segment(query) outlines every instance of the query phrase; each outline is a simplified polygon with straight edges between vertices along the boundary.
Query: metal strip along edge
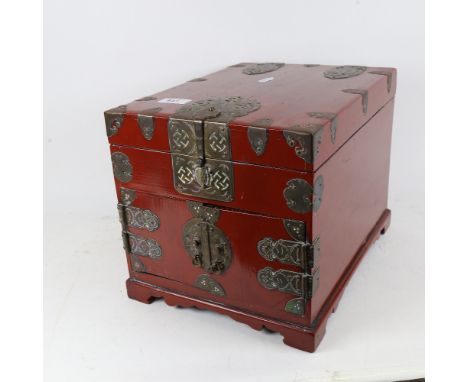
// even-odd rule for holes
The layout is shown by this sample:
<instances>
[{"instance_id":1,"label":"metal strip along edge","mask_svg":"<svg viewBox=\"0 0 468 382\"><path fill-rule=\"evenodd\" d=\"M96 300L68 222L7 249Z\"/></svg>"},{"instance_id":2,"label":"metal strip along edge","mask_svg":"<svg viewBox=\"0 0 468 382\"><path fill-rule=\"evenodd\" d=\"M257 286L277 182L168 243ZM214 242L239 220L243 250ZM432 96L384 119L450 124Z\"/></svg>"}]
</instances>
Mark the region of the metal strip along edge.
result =
<instances>
[{"instance_id":1,"label":"metal strip along edge","mask_svg":"<svg viewBox=\"0 0 468 382\"><path fill-rule=\"evenodd\" d=\"M139 128L144 138L149 142L152 138L154 133L155 127L155 122L153 118L163 109L160 107L154 107L156 108L147 109L139 112L137 116L137 120Z\"/></svg>"},{"instance_id":2,"label":"metal strip along edge","mask_svg":"<svg viewBox=\"0 0 468 382\"><path fill-rule=\"evenodd\" d=\"M104 113L106 128L106 133L109 138L117 134L120 128L122 127L127 107L127 105L122 105L115 108L105 111Z\"/></svg>"},{"instance_id":3,"label":"metal strip along edge","mask_svg":"<svg viewBox=\"0 0 468 382\"><path fill-rule=\"evenodd\" d=\"M295 154L306 162L306 163L313 164L318 156L323 136L323 124L314 124L310 123L303 126L299 125L290 127L289 129L283 130L283 135L288 146L294 148ZM308 128L313 130L311 131L306 131L298 130L298 128Z\"/></svg>"},{"instance_id":4,"label":"metal strip along edge","mask_svg":"<svg viewBox=\"0 0 468 382\"><path fill-rule=\"evenodd\" d=\"M343 89L342 92L353 94L357 94L361 96L362 110L363 114L367 114L368 104L368 90L364 89Z\"/></svg>"}]
</instances>

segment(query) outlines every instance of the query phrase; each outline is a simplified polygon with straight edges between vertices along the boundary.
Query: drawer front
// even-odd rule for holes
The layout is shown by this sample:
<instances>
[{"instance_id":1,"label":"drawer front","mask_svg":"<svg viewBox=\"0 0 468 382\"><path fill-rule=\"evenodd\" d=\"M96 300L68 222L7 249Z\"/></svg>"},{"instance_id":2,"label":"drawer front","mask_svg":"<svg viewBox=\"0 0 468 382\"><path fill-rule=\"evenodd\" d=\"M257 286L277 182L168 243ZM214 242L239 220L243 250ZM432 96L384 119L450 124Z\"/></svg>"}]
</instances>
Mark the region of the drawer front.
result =
<instances>
[{"instance_id":1,"label":"drawer front","mask_svg":"<svg viewBox=\"0 0 468 382\"><path fill-rule=\"evenodd\" d=\"M214 170L208 177L208 186L199 186L194 178L199 177L198 181L203 182L204 174L195 168L185 167L185 162L191 162L190 157L182 155L173 155L163 152L138 149L121 146L111 146L112 158L115 179L118 186L168 197L183 199L187 198L205 203L272 216L304 221L310 226L313 211L319 208L321 201L323 189L323 184L319 182L312 186L312 177L311 173L225 161L208 160L204 168L209 166ZM217 177L215 172L217 168L229 175ZM216 186L220 191L215 195L223 197L214 197L209 195ZM226 163L230 165L226 172L222 169ZM187 182L186 186L181 187L181 182Z\"/></svg>"},{"instance_id":2,"label":"drawer front","mask_svg":"<svg viewBox=\"0 0 468 382\"><path fill-rule=\"evenodd\" d=\"M123 224L123 236L132 277L145 282L224 305L269 317L301 324L310 324L311 297L318 284L318 273L314 268L314 258L317 254L318 243L307 244L307 223L224 209L195 202L157 196L147 193L118 187L120 213Z\"/></svg>"}]
</instances>

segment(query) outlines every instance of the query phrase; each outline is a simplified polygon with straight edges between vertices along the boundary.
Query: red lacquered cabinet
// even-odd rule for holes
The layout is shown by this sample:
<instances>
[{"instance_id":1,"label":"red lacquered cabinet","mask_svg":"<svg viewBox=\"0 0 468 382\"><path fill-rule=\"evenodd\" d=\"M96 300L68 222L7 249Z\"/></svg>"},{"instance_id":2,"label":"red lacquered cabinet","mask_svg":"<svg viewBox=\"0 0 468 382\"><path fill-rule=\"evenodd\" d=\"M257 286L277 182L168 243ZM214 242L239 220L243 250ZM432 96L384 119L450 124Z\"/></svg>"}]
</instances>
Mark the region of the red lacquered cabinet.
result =
<instances>
[{"instance_id":1,"label":"red lacquered cabinet","mask_svg":"<svg viewBox=\"0 0 468 382\"><path fill-rule=\"evenodd\" d=\"M241 63L105 112L106 129L109 140L124 244L130 276L127 282L128 297L147 303L161 297L170 305L208 309L225 314L256 329L267 328L281 333L286 344L310 352L315 350L324 334L328 317L335 309L348 281L369 247L389 227L390 217L387 202L391 134L396 78L396 69L357 66L289 65L277 63Z\"/></svg>"}]
</instances>

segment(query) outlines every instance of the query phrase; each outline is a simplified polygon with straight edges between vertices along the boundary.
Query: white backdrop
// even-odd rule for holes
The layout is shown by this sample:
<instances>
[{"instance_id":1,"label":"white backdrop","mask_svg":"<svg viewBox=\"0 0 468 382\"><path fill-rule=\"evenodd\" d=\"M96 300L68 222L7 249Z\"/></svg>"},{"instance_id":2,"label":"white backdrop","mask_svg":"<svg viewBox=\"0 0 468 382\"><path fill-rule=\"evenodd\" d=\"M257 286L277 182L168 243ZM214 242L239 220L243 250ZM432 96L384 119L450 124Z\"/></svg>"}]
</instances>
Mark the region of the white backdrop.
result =
<instances>
[{"instance_id":1,"label":"white backdrop","mask_svg":"<svg viewBox=\"0 0 468 382\"><path fill-rule=\"evenodd\" d=\"M424 2L402 0L236 1L182 0L160 1L87 0L75 1L46 0L44 28L45 208L45 299L46 371L49 381L117 381L132 377L148 380L157 375L176 380L268 380L341 380L372 381L423 376L424 363ZM371 251L349 286L338 311L329 322L327 335L316 353L312 355L283 346L279 336L256 332L226 318L205 312L180 311L157 302L149 307L126 300L124 286L126 267L120 243L112 172L103 116L104 110L236 63L245 61L389 66L398 68L389 204L393 212L393 223L388 233Z\"/></svg>"}]
</instances>

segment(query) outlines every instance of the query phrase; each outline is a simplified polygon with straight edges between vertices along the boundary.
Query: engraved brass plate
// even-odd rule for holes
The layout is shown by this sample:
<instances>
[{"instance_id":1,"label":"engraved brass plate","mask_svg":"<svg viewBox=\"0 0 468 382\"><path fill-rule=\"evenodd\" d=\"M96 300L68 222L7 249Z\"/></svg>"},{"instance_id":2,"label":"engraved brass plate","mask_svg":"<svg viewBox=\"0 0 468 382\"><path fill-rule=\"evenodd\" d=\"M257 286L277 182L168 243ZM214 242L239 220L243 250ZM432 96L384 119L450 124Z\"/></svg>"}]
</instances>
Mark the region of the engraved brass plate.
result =
<instances>
[{"instance_id":1,"label":"engraved brass plate","mask_svg":"<svg viewBox=\"0 0 468 382\"><path fill-rule=\"evenodd\" d=\"M162 110L161 106L155 108L149 109L139 112L137 119L138 125L142 134L145 139L149 141L152 139L154 131L154 123L153 118L158 112Z\"/></svg>"},{"instance_id":2,"label":"engraved brass plate","mask_svg":"<svg viewBox=\"0 0 468 382\"><path fill-rule=\"evenodd\" d=\"M336 79L344 79L352 77L357 76L363 73L367 70L367 67L361 66L352 66L348 65L346 66L339 66L329 69L328 70L324 72L324 76L327 78L335 80Z\"/></svg>"},{"instance_id":3,"label":"engraved brass plate","mask_svg":"<svg viewBox=\"0 0 468 382\"><path fill-rule=\"evenodd\" d=\"M302 179L293 179L287 182L287 186L284 190L283 194L286 201L287 206L292 210L299 213L305 213L309 212L312 208L312 195L313 189L311 185L306 181Z\"/></svg>"},{"instance_id":4,"label":"engraved brass plate","mask_svg":"<svg viewBox=\"0 0 468 382\"><path fill-rule=\"evenodd\" d=\"M322 141L323 129L322 125L309 124L305 127L314 128L315 131L313 133L297 131L288 130L284 130L283 133L287 143L289 146L294 148L297 156L301 158L308 163L313 163L319 152L319 148ZM296 128L301 126L294 126L291 128Z\"/></svg>"},{"instance_id":5,"label":"engraved brass plate","mask_svg":"<svg viewBox=\"0 0 468 382\"><path fill-rule=\"evenodd\" d=\"M237 96L230 97L226 97L213 99L208 99L192 102L183 106L172 116L179 119L196 120L200 121L207 120L226 123L238 117L244 116L260 108L262 103L254 99Z\"/></svg>"},{"instance_id":6,"label":"engraved brass plate","mask_svg":"<svg viewBox=\"0 0 468 382\"><path fill-rule=\"evenodd\" d=\"M106 129L107 137L111 137L117 134L123 123L124 116L126 109L126 105L123 105L116 108L109 110L104 113L105 117Z\"/></svg>"},{"instance_id":7,"label":"engraved brass plate","mask_svg":"<svg viewBox=\"0 0 468 382\"><path fill-rule=\"evenodd\" d=\"M233 165L231 161L231 146L229 129L227 123L237 117L243 116L260 108L260 102L242 97L226 97L222 98L209 99L193 102L178 109L169 122L168 129L169 141L171 152L174 186L177 191L182 194L223 201L232 201L234 197Z\"/></svg>"},{"instance_id":8,"label":"engraved brass plate","mask_svg":"<svg viewBox=\"0 0 468 382\"><path fill-rule=\"evenodd\" d=\"M131 181L132 179L133 166L131 164L129 158L126 154L119 152L114 152L111 156L114 174L115 178L124 183Z\"/></svg>"},{"instance_id":9,"label":"engraved brass plate","mask_svg":"<svg viewBox=\"0 0 468 382\"><path fill-rule=\"evenodd\" d=\"M141 256L148 257L155 260L161 257L163 253L161 247L156 241L151 239L147 239L137 235L129 233L126 233L128 240L129 252L132 254Z\"/></svg>"},{"instance_id":10,"label":"engraved brass plate","mask_svg":"<svg viewBox=\"0 0 468 382\"><path fill-rule=\"evenodd\" d=\"M194 217L185 224L183 232L183 243L187 253L192 259L192 265L203 268L206 272L219 274L223 273L229 266L231 262L232 254L230 242L222 230L215 225L220 213L218 209L204 206L200 203L192 202L188 202L188 206Z\"/></svg>"},{"instance_id":11,"label":"engraved brass plate","mask_svg":"<svg viewBox=\"0 0 468 382\"><path fill-rule=\"evenodd\" d=\"M268 131L266 128L254 126L250 126L247 131L248 137L249 142L251 147L257 156L262 156L265 150L268 140Z\"/></svg>"},{"instance_id":12,"label":"engraved brass plate","mask_svg":"<svg viewBox=\"0 0 468 382\"><path fill-rule=\"evenodd\" d=\"M286 187L283 192L283 195L286 201L287 206L292 210L298 213L306 213L312 210L317 211L321 205L324 187L323 176L318 176L313 187L305 180L300 178L288 180Z\"/></svg>"},{"instance_id":13,"label":"engraved brass plate","mask_svg":"<svg viewBox=\"0 0 468 382\"><path fill-rule=\"evenodd\" d=\"M274 71L284 66L284 63L257 63L248 66L243 69L242 73L249 75L263 74L266 73Z\"/></svg>"},{"instance_id":14,"label":"engraved brass plate","mask_svg":"<svg viewBox=\"0 0 468 382\"><path fill-rule=\"evenodd\" d=\"M276 271L270 267L266 267L257 272L257 277L260 284L267 289L272 290L276 290L298 296L304 296L307 291L306 281L308 276L305 274L282 269Z\"/></svg>"},{"instance_id":15,"label":"engraved brass plate","mask_svg":"<svg viewBox=\"0 0 468 382\"><path fill-rule=\"evenodd\" d=\"M207 275L200 275L195 281L194 285L198 288L202 289L216 296L221 297L225 296L225 292L221 284L209 276Z\"/></svg>"},{"instance_id":16,"label":"engraved brass plate","mask_svg":"<svg viewBox=\"0 0 468 382\"><path fill-rule=\"evenodd\" d=\"M231 149L229 131L228 126L224 123L214 122L210 122L206 121L204 124L204 154L206 158L214 159L229 160L231 159Z\"/></svg>"},{"instance_id":17,"label":"engraved brass plate","mask_svg":"<svg viewBox=\"0 0 468 382\"><path fill-rule=\"evenodd\" d=\"M129 206L119 205L119 212L121 216L121 219L127 227L142 229L152 232L158 229L160 225L160 221L158 216L150 210Z\"/></svg>"},{"instance_id":18,"label":"engraved brass plate","mask_svg":"<svg viewBox=\"0 0 468 382\"><path fill-rule=\"evenodd\" d=\"M258 242L257 249L260 255L268 261L278 261L284 264L291 264L302 268L306 268L308 253L308 245L302 242L281 239L275 240L269 237L266 237Z\"/></svg>"},{"instance_id":19,"label":"engraved brass plate","mask_svg":"<svg viewBox=\"0 0 468 382\"><path fill-rule=\"evenodd\" d=\"M284 221L283 219L283 224L286 230L291 237L292 238L297 241L304 242L306 241L305 222L289 219L285 219Z\"/></svg>"},{"instance_id":20,"label":"engraved brass plate","mask_svg":"<svg viewBox=\"0 0 468 382\"><path fill-rule=\"evenodd\" d=\"M130 256L131 262L131 266L133 271L138 272L146 272L146 268L141 260L136 256L131 254Z\"/></svg>"},{"instance_id":21,"label":"engraved brass plate","mask_svg":"<svg viewBox=\"0 0 468 382\"><path fill-rule=\"evenodd\" d=\"M203 125L201 121L193 121L178 119L170 119L168 127L170 148L172 154L181 154L189 156L195 156L201 158L204 156L203 139Z\"/></svg>"},{"instance_id":22,"label":"engraved brass plate","mask_svg":"<svg viewBox=\"0 0 468 382\"><path fill-rule=\"evenodd\" d=\"M125 206L130 206L136 198L136 193L134 190L128 189L122 187L120 188L122 204Z\"/></svg>"},{"instance_id":23,"label":"engraved brass plate","mask_svg":"<svg viewBox=\"0 0 468 382\"><path fill-rule=\"evenodd\" d=\"M258 271L257 278L260 284L265 288L271 290L279 290L277 291L288 293L305 298L311 298L318 287L319 279L319 269L317 268L312 274L300 273L283 269L275 270L269 266Z\"/></svg>"},{"instance_id":24,"label":"engraved brass plate","mask_svg":"<svg viewBox=\"0 0 468 382\"><path fill-rule=\"evenodd\" d=\"M206 159L204 166L200 166L199 162L196 158L172 154L172 161L174 184L177 191L182 194L191 195L204 198L223 201L232 201L234 196L233 165L231 162Z\"/></svg>"},{"instance_id":25,"label":"engraved brass plate","mask_svg":"<svg viewBox=\"0 0 468 382\"><path fill-rule=\"evenodd\" d=\"M305 299L303 298L295 298L288 301L285 307L285 311L296 315L304 315L305 311Z\"/></svg>"}]
</instances>

